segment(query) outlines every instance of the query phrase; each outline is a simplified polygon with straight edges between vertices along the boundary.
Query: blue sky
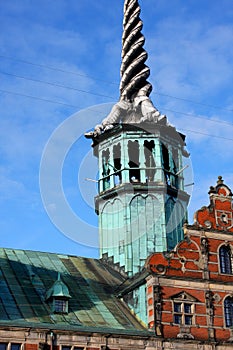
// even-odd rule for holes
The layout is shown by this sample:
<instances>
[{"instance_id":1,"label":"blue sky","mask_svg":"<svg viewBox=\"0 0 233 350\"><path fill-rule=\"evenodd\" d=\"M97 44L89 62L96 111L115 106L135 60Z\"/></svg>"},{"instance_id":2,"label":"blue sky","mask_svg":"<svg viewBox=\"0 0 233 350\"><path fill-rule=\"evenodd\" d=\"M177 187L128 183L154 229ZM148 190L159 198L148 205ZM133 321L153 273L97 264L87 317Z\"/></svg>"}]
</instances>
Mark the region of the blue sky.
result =
<instances>
[{"instance_id":1,"label":"blue sky","mask_svg":"<svg viewBox=\"0 0 233 350\"><path fill-rule=\"evenodd\" d=\"M81 135L92 121L91 116L85 119L85 114L76 114L82 109L93 108L93 123L103 118L100 112L118 100L119 72L120 64L123 0L87 0L62 0L20 1L12 0L0 2L0 104L1 108L0 129L0 245L6 247L56 252L98 257L97 249L75 243L56 228L47 215L42 202L39 185L40 163L44 147L54 131L72 115L76 115L76 131ZM189 209L190 224L195 210L208 203L208 190L210 185L214 185L218 175L222 175L226 183L233 188L233 166L232 159L233 137L233 0L175 0L171 1L157 0L140 0L144 25L143 32L146 38L145 47L149 55L148 64L151 69L150 81L153 85L152 99L157 108L168 117L169 122L187 135L187 147L190 153L195 184ZM65 159L62 177L65 196L74 213L84 222L84 226L77 224L78 241L88 234L88 227L96 231L97 219L94 212L92 197L95 192L95 184L85 181L85 177L96 178L96 161L90 157L90 142L81 136L72 146ZM103 105L99 111L97 105Z\"/></svg>"}]
</instances>

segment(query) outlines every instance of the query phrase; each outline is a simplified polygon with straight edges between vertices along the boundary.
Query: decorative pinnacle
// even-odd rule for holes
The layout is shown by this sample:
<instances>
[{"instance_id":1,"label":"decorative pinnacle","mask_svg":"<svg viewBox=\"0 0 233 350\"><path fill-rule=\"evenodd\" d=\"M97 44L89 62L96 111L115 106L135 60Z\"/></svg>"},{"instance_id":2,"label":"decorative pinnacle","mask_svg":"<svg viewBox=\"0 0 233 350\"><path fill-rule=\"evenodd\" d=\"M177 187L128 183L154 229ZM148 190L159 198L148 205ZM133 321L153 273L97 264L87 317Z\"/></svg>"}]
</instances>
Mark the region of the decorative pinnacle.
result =
<instances>
[{"instance_id":1,"label":"decorative pinnacle","mask_svg":"<svg viewBox=\"0 0 233 350\"><path fill-rule=\"evenodd\" d=\"M122 38L122 56L120 89L121 99L131 101L138 92L139 90L143 89L146 96L149 96L152 89L152 85L147 80L150 74L150 70L148 66L145 65L148 55L146 51L142 48L145 42L145 38L141 32L143 24L140 18L140 14L141 10L139 5L138 0L125 0L124 7L123 33Z\"/></svg>"},{"instance_id":2,"label":"decorative pinnacle","mask_svg":"<svg viewBox=\"0 0 233 350\"><path fill-rule=\"evenodd\" d=\"M145 42L145 39L141 32L143 24L140 18L140 12L141 12L138 0L125 0L124 5L123 36L122 34L122 56L121 71L120 94L120 100L113 106L111 111L106 118L103 119L101 124L96 125L95 130L84 134L88 138L94 138L111 129L117 124L138 124L146 122L157 123L167 125L166 116L161 114L154 106L149 97L152 90L152 86L147 80L150 74L150 68L144 64L148 56L146 51L142 48Z\"/></svg>"}]
</instances>

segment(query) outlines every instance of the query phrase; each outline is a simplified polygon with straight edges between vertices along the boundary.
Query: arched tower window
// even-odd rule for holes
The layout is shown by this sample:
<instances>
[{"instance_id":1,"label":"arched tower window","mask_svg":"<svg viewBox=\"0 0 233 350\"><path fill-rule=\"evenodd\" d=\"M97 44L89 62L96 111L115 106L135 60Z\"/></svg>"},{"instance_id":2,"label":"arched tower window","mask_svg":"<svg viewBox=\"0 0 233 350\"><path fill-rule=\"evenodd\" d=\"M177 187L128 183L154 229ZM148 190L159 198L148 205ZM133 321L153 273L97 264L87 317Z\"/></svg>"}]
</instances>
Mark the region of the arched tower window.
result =
<instances>
[{"instance_id":1,"label":"arched tower window","mask_svg":"<svg viewBox=\"0 0 233 350\"><path fill-rule=\"evenodd\" d=\"M229 245L224 245L220 247L219 252L220 268L220 272L224 274L232 274L232 254L231 249Z\"/></svg>"},{"instance_id":2,"label":"arched tower window","mask_svg":"<svg viewBox=\"0 0 233 350\"><path fill-rule=\"evenodd\" d=\"M129 162L128 164L130 168L129 173L130 181L133 182L140 182L140 178L139 159L139 144L137 140L135 141L129 141L128 144L128 150Z\"/></svg>"},{"instance_id":3,"label":"arched tower window","mask_svg":"<svg viewBox=\"0 0 233 350\"><path fill-rule=\"evenodd\" d=\"M232 327L233 325L233 297L230 297L230 296L226 298L224 302L224 309L225 321L226 327Z\"/></svg>"}]
</instances>

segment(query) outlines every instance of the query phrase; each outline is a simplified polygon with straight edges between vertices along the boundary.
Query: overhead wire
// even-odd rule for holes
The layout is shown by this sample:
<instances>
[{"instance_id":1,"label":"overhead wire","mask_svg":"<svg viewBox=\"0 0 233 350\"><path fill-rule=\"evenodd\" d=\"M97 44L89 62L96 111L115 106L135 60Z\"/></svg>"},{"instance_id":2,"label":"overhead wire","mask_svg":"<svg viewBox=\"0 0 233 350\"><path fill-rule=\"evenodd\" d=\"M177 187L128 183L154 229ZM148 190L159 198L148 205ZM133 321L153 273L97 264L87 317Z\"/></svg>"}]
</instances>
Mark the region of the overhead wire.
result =
<instances>
[{"instance_id":1,"label":"overhead wire","mask_svg":"<svg viewBox=\"0 0 233 350\"><path fill-rule=\"evenodd\" d=\"M95 80L95 81L99 81L114 85L119 85L118 83L114 82L112 82L89 75L79 73L72 71L67 70L60 68L38 63L32 62L26 60L18 59L14 57L7 56L0 54L0 58L3 58L30 65L39 67L56 71L61 71L59 72L67 73ZM154 92L154 94L175 99L192 103L209 107L217 109L225 110L226 111L233 112L233 109L229 109L221 106L218 106L202 102L191 100L193 99L188 99L168 94L156 92ZM112 97L107 96L111 99Z\"/></svg>"},{"instance_id":2,"label":"overhead wire","mask_svg":"<svg viewBox=\"0 0 233 350\"><path fill-rule=\"evenodd\" d=\"M16 74L0 71L0 73L5 75L12 76L17 78L44 84L57 87L71 90L93 95L111 99L114 100L116 99L111 96L105 95L68 86L63 84L55 83L38 79L31 78ZM4 89L0 89L1 92L3 93L16 95L38 100L44 102L52 103L74 108L82 108L82 107L58 101L43 98L21 93L9 91ZM163 108L164 110L169 111L174 113L192 117L208 121L209 122L213 122L221 124L225 124L233 126L233 123L223 120L211 119L200 116L190 113L181 112L166 108ZM196 102L195 101L177 97L167 94L155 93L159 95L177 99L207 106L216 108L220 108L225 110L232 111L232 110L219 107L204 103ZM181 130L206 136L213 137L230 141L233 141L233 139L221 136L215 135L211 135L207 133L203 133L199 131L187 129L179 129ZM76 74L75 72L71 72L61 69L49 66L38 64L33 63L28 61L20 60L16 60L24 63L34 65L40 67L51 69L72 74ZM95 78L77 73L77 75L82 76L93 79L97 80L99 79ZM90 110L92 110L100 114L102 113L94 109L88 108ZM1 55L0 57L11 59L11 58Z\"/></svg>"},{"instance_id":3,"label":"overhead wire","mask_svg":"<svg viewBox=\"0 0 233 350\"><path fill-rule=\"evenodd\" d=\"M225 108L221 106L217 106L210 104L205 103L196 101L189 99L178 97L172 95L161 93L153 92L157 95L158 95L171 98L183 101L192 103L208 107L219 109L231 112L233 112L233 109L231 109Z\"/></svg>"},{"instance_id":4,"label":"overhead wire","mask_svg":"<svg viewBox=\"0 0 233 350\"><path fill-rule=\"evenodd\" d=\"M37 97L29 95L11 91L0 89L0 92L16 95L22 96L28 98L39 100L45 102L62 105L68 107L77 108L81 108L80 106L74 105L69 104L42 98ZM216 135L209 134L200 132L195 130L182 129L178 128L180 130L207 136L209 137L213 137L230 141L233 141L233 139L232 138L228 138ZM102 113L92 108L88 108L86 109L91 110L98 114L102 115ZM199 117L202 119L206 119L208 121L212 121L214 122L215 120L206 118ZM181 113L184 114L181 112L177 112L173 110L169 110L177 113ZM190 114L186 114L189 116L190 116ZM217 123L218 121L216 120Z\"/></svg>"},{"instance_id":5,"label":"overhead wire","mask_svg":"<svg viewBox=\"0 0 233 350\"><path fill-rule=\"evenodd\" d=\"M112 101L116 100L114 97L106 95L100 94L85 90L76 88L61 84L55 83L50 82L38 79L30 78L23 76L6 72L4 72L0 71L0 74L3 74L11 76L30 81L37 82L57 87L76 91L88 94L90 94L102 97L108 98L114 100ZM206 118L202 116L198 116L194 114L190 113L182 112L166 108L163 108L163 110L169 111L174 113L181 114L186 116L190 116L195 118L207 120L207 121L221 124L225 124L233 126L233 123L228 122L223 120L212 119ZM41 99L48 102L52 102L51 100L43 99ZM70 105L71 107L80 108L80 106L76 106ZM63 104L62 103L59 102L59 104ZM67 105L69 104L64 104L65 105L69 106ZM33 98L32 96L29 97Z\"/></svg>"},{"instance_id":6,"label":"overhead wire","mask_svg":"<svg viewBox=\"0 0 233 350\"><path fill-rule=\"evenodd\" d=\"M116 82L111 82L92 76L72 71L62 69L62 68L55 67L47 65L35 63L36 62L30 62L25 60L17 59L12 57L1 55L0 54L0 58L3 58L30 65L35 66L42 68L45 68L50 70L57 71L70 74L87 78L92 79L98 81L104 82L109 84L118 85Z\"/></svg>"},{"instance_id":7,"label":"overhead wire","mask_svg":"<svg viewBox=\"0 0 233 350\"><path fill-rule=\"evenodd\" d=\"M113 99L114 101L114 98L110 96L106 95L104 95L81 89L76 88L61 84L55 83L53 83L46 81L38 79L25 77L20 75L0 71L0 74L2 74L15 77L26 80L36 82L61 88L63 88L76 91L85 93L97 96Z\"/></svg>"},{"instance_id":8,"label":"overhead wire","mask_svg":"<svg viewBox=\"0 0 233 350\"><path fill-rule=\"evenodd\" d=\"M62 105L68 107L76 108L80 108L83 109L83 107L66 103L58 101L56 101L48 99L38 97L30 95L17 92L10 91L2 89L0 89L0 92L8 94L16 95L28 98L35 99L40 101L45 102ZM101 115L103 114L95 109L87 107L88 110L91 110Z\"/></svg>"}]
</instances>

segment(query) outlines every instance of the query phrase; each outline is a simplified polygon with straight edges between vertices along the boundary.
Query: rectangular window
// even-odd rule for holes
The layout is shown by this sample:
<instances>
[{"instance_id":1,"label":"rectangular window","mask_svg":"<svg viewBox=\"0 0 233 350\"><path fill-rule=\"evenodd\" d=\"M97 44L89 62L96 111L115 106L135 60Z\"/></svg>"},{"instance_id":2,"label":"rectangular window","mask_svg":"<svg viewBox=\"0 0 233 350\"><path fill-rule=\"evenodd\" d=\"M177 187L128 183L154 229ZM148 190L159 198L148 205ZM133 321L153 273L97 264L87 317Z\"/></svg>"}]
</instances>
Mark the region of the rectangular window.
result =
<instances>
[{"instance_id":1,"label":"rectangular window","mask_svg":"<svg viewBox=\"0 0 233 350\"><path fill-rule=\"evenodd\" d=\"M10 350L20 350L21 348L21 344L17 343L11 343Z\"/></svg>"},{"instance_id":2,"label":"rectangular window","mask_svg":"<svg viewBox=\"0 0 233 350\"><path fill-rule=\"evenodd\" d=\"M8 343L0 343L0 350L7 350L7 347Z\"/></svg>"},{"instance_id":3,"label":"rectangular window","mask_svg":"<svg viewBox=\"0 0 233 350\"><path fill-rule=\"evenodd\" d=\"M192 325L193 321L193 305L190 303L178 302L174 302L173 306L174 308L174 322L175 324L186 325Z\"/></svg>"},{"instance_id":4,"label":"rectangular window","mask_svg":"<svg viewBox=\"0 0 233 350\"><path fill-rule=\"evenodd\" d=\"M175 314L174 317L174 323L177 324L182 324L182 316L180 315Z\"/></svg>"},{"instance_id":5,"label":"rectangular window","mask_svg":"<svg viewBox=\"0 0 233 350\"><path fill-rule=\"evenodd\" d=\"M174 312L179 312L180 314L181 310L181 303L174 303Z\"/></svg>"},{"instance_id":6,"label":"rectangular window","mask_svg":"<svg viewBox=\"0 0 233 350\"><path fill-rule=\"evenodd\" d=\"M66 313L68 311L67 308L67 301L65 300L55 299L54 302L54 312L59 313Z\"/></svg>"},{"instance_id":7,"label":"rectangular window","mask_svg":"<svg viewBox=\"0 0 233 350\"><path fill-rule=\"evenodd\" d=\"M190 314L191 312L191 304L186 304L185 302L184 307L184 313L186 314Z\"/></svg>"},{"instance_id":8,"label":"rectangular window","mask_svg":"<svg viewBox=\"0 0 233 350\"><path fill-rule=\"evenodd\" d=\"M63 345L62 348L62 350L71 350L71 346L69 346Z\"/></svg>"},{"instance_id":9,"label":"rectangular window","mask_svg":"<svg viewBox=\"0 0 233 350\"><path fill-rule=\"evenodd\" d=\"M187 325L192 325L192 316L185 315L184 318L184 324Z\"/></svg>"}]
</instances>

